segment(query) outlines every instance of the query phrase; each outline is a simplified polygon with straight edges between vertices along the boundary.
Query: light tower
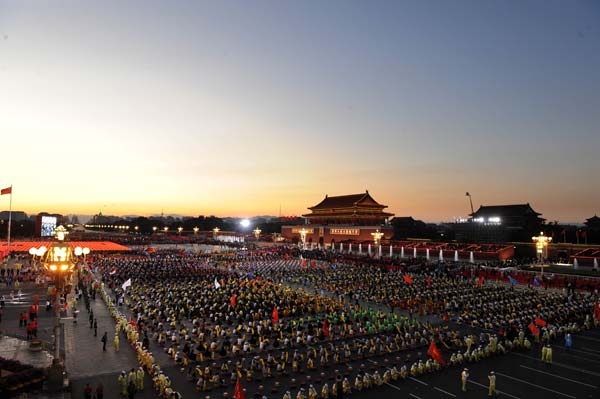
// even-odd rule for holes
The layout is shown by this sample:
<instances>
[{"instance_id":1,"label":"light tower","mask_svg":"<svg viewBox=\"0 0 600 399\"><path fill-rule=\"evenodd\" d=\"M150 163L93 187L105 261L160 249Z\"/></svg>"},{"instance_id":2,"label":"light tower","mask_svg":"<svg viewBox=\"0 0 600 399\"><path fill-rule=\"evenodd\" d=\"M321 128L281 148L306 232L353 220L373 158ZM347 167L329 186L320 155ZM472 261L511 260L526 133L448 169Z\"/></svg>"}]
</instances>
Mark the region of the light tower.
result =
<instances>
[{"instance_id":1,"label":"light tower","mask_svg":"<svg viewBox=\"0 0 600 399\"><path fill-rule=\"evenodd\" d=\"M257 241L259 240L261 232L263 231L257 227L257 228L254 229L253 232Z\"/></svg>"},{"instance_id":2,"label":"light tower","mask_svg":"<svg viewBox=\"0 0 600 399\"><path fill-rule=\"evenodd\" d=\"M306 239L308 231L307 229L303 228L299 230L300 238L302 245L302 249L305 250L306 248Z\"/></svg>"},{"instance_id":3,"label":"light tower","mask_svg":"<svg viewBox=\"0 0 600 399\"><path fill-rule=\"evenodd\" d=\"M547 249L548 245L552 239L552 237L545 236L543 232L540 232L540 235L532 237L532 239L535 243L536 249L536 253L538 260L541 264L547 259ZM541 272L543 276L543 265L541 267Z\"/></svg>"},{"instance_id":4,"label":"light tower","mask_svg":"<svg viewBox=\"0 0 600 399\"><path fill-rule=\"evenodd\" d=\"M375 232L371 233L372 237L373 235L374 245L376 249L378 255L381 251L381 239L384 235L384 233L380 232L378 228Z\"/></svg>"}]
</instances>

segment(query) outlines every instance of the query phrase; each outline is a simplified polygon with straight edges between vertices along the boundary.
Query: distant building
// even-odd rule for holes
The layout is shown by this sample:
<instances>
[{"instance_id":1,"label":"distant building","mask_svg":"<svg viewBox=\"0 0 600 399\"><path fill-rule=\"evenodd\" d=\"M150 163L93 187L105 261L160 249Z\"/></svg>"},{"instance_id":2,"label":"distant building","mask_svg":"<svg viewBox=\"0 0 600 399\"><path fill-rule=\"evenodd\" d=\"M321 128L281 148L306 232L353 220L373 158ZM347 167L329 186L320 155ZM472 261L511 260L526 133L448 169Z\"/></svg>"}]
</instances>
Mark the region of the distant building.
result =
<instances>
[{"instance_id":1,"label":"distant building","mask_svg":"<svg viewBox=\"0 0 600 399\"><path fill-rule=\"evenodd\" d=\"M455 223L453 226L456 240L464 242L493 243L516 241L521 241L530 242L532 234L538 234L545 220L541 218L541 214L533 210L529 203L525 204L481 206L478 210L470 215L471 217L467 223Z\"/></svg>"},{"instance_id":2,"label":"distant building","mask_svg":"<svg viewBox=\"0 0 600 399\"><path fill-rule=\"evenodd\" d=\"M324 199L316 205L310 207L311 213L303 215L309 224L305 226L282 226L282 236L293 241L299 240L300 231L304 228L307 233L307 243L312 243L316 245L329 246L344 242L362 242L373 241L373 233L378 230L384 234L382 239L390 239L393 235L393 228L386 222L394 215L383 210L388 207L379 203L366 191L365 193L339 196L331 196L326 195Z\"/></svg>"},{"instance_id":3,"label":"distant building","mask_svg":"<svg viewBox=\"0 0 600 399\"><path fill-rule=\"evenodd\" d=\"M585 221L584 223L589 230L600 230L600 218L596 215L593 216L593 217L586 219L586 223Z\"/></svg>"},{"instance_id":4,"label":"distant building","mask_svg":"<svg viewBox=\"0 0 600 399\"><path fill-rule=\"evenodd\" d=\"M593 217L586 219L585 225L586 227L585 237L585 241L591 243L600 243L600 218L595 214Z\"/></svg>"},{"instance_id":5,"label":"distant building","mask_svg":"<svg viewBox=\"0 0 600 399\"><path fill-rule=\"evenodd\" d=\"M394 229L394 239L419 238L429 238L430 232L426 223L420 220L417 220L412 217L394 217L390 222Z\"/></svg>"},{"instance_id":6,"label":"distant building","mask_svg":"<svg viewBox=\"0 0 600 399\"><path fill-rule=\"evenodd\" d=\"M11 220L16 222L29 220L29 218L25 212L21 211L12 211ZM4 220L8 221L9 217L9 211L1 211L0 214L0 220Z\"/></svg>"}]
</instances>

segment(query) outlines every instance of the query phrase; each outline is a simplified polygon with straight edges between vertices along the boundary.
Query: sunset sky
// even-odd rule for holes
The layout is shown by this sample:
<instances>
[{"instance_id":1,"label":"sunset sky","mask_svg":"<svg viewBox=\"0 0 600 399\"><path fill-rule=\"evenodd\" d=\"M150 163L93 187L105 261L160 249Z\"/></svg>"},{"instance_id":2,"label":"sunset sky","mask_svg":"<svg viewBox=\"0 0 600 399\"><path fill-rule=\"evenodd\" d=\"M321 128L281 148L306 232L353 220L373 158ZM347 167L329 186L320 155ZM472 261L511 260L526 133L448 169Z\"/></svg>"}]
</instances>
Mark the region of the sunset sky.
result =
<instances>
[{"instance_id":1,"label":"sunset sky","mask_svg":"<svg viewBox=\"0 0 600 399\"><path fill-rule=\"evenodd\" d=\"M270 214L298 215L328 195L369 192L395 214L433 221L449 220L470 212L465 192L471 192L475 204L529 203L547 219L579 223L600 210L600 1L376 1L54 1L0 1L0 187L14 186L13 209L31 212L138 214L172 213L190 215L248 216ZM8 209L9 196L1 196L0 209Z\"/></svg>"}]
</instances>

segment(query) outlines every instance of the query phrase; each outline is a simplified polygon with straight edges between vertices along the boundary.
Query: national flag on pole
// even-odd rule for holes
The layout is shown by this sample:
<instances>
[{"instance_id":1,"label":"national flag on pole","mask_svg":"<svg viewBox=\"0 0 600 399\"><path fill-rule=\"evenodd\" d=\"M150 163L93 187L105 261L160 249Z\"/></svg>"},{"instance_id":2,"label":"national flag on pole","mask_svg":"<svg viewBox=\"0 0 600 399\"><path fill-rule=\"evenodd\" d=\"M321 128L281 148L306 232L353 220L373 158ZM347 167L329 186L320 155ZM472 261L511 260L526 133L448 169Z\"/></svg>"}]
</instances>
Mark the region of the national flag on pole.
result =
<instances>
[{"instance_id":1,"label":"national flag on pole","mask_svg":"<svg viewBox=\"0 0 600 399\"><path fill-rule=\"evenodd\" d=\"M124 282L122 286L122 289L125 291L127 288L128 287L132 285L132 281L130 277L129 279Z\"/></svg>"},{"instance_id":2,"label":"national flag on pole","mask_svg":"<svg viewBox=\"0 0 600 399\"><path fill-rule=\"evenodd\" d=\"M277 306L275 306L273 310L272 315L273 323L276 324L277 324L279 320Z\"/></svg>"},{"instance_id":3,"label":"national flag on pole","mask_svg":"<svg viewBox=\"0 0 600 399\"><path fill-rule=\"evenodd\" d=\"M430 276L427 276L427 286L430 287L431 285L431 280Z\"/></svg>"},{"instance_id":4,"label":"national flag on pole","mask_svg":"<svg viewBox=\"0 0 600 399\"><path fill-rule=\"evenodd\" d=\"M539 335L539 330L535 325L533 322L529 324L528 327L532 334L535 336Z\"/></svg>"},{"instance_id":5,"label":"national flag on pole","mask_svg":"<svg viewBox=\"0 0 600 399\"><path fill-rule=\"evenodd\" d=\"M215 278L214 283L215 289L219 289L221 286L221 285L218 281L216 277Z\"/></svg>"},{"instance_id":6,"label":"national flag on pole","mask_svg":"<svg viewBox=\"0 0 600 399\"><path fill-rule=\"evenodd\" d=\"M328 326L327 321L327 319L324 319L323 323L323 327L322 328L324 336L327 337L329 336Z\"/></svg>"},{"instance_id":7,"label":"national flag on pole","mask_svg":"<svg viewBox=\"0 0 600 399\"><path fill-rule=\"evenodd\" d=\"M508 276L510 284L513 286L518 284L518 281L514 278L512 276Z\"/></svg>"},{"instance_id":8,"label":"national flag on pole","mask_svg":"<svg viewBox=\"0 0 600 399\"><path fill-rule=\"evenodd\" d=\"M540 286L540 282L537 277L538 276L534 276L533 283L534 286L538 287Z\"/></svg>"},{"instance_id":9,"label":"national flag on pole","mask_svg":"<svg viewBox=\"0 0 600 399\"><path fill-rule=\"evenodd\" d=\"M406 273L403 277L404 281L408 284L412 284L413 282L411 277L407 274Z\"/></svg>"},{"instance_id":10,"label":"national flag on pole","mask_svg":"<svg viewBox=\"0 0 600 399\"><path fill-rule=\"evenodd\" d=\"M536 317L535 322L536 325L542 327L546 327L547 324L546 321L545 321L539 317Z\"/></svg>"},{"instance_id":11,"label":"national flag on pole","mask_svg":"<svg viewBox=\"0 0 600 399\"><path fill-rule=\"evenodd\" d=\"M484 281L484 277L482 276L480 276L478 280L478 286L481 287L483 285Z\"/></svg>"},{"instance_id":12,"label":"national flag on pole","mask_svg":"<svg viewBox=\"0 0 600 399\"><path fill-rule=\"evenodd\" d=\"M234 392L234 399L245 399L245 392L242 386L240 377L239 379L238 377Z\"/></svg>"},{"instance_id":13,"label":"national flag on pole","mask_svg":"<svg viewBox=\"0 0 600 399\"><path fill-rule=\"evenodd\" d=\"M236 303L236 297L237 297L235 293L231 296L230 303L231 307L234 307Z\"/></svg>"},{"instance_id":14,"label":"national flag on pole","mask_svg":"<svg viewBox=\"0 0 600 399\"><path fill-rule=\"evenodd\" d=\"M444 360L441 352L436 345L434 340L432 340L429 348L427 352L429 356L442 365L446 365Z\"/></svg>"},{"instance_id":15,"label":"national flag on pole","mask_svg":"<svg viewBox=\"0 0 600 399\"><path fill-rule=\"evenodd\" d=\"M9 187L5 188L4 188L0 190L0 195L3 195L12 194L12 186Z\"/></svg>"}]
</instances>

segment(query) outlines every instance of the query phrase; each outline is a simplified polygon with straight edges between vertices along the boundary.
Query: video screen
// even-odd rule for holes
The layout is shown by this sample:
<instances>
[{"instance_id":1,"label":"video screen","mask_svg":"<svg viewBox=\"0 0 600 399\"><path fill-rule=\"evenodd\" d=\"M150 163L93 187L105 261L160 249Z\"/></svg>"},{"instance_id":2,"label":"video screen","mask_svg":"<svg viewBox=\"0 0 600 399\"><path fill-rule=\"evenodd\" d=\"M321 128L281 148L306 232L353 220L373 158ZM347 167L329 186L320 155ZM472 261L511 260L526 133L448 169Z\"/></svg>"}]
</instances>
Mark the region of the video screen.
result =
<instances>
[{"instance_id":1,"label":"video screen","mask_svg":"<svg viewBox=\"0 0 600 399\"><path fill-rule=\"evenodd\" d=\"M42 216L41 221L41 235L42 237L46 237L53 236L56 228L57 222L57 217L51 216Z\"/></svg>"}]
</instances>

